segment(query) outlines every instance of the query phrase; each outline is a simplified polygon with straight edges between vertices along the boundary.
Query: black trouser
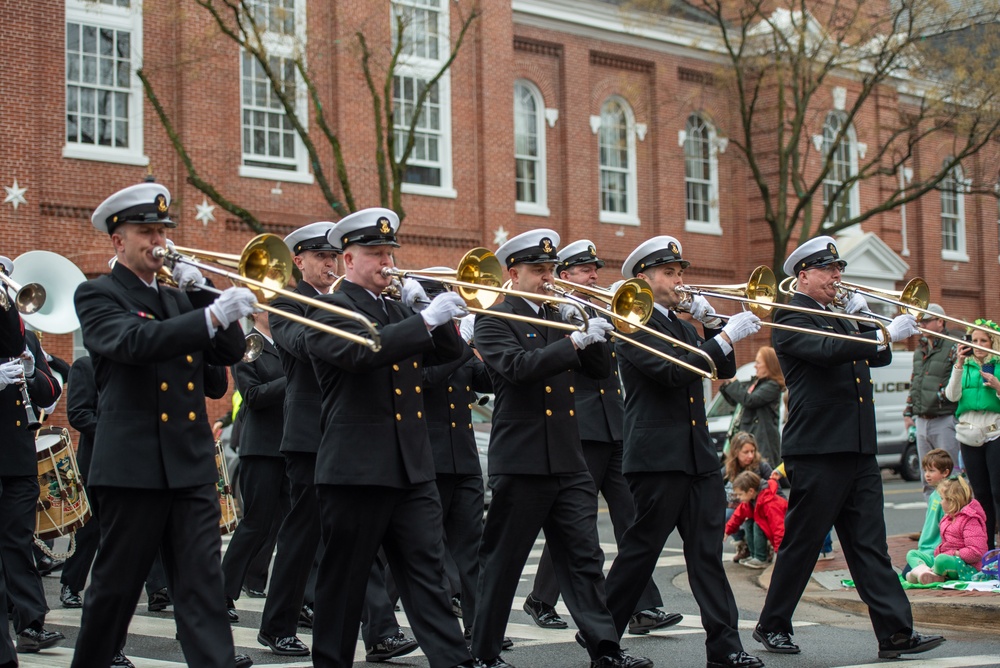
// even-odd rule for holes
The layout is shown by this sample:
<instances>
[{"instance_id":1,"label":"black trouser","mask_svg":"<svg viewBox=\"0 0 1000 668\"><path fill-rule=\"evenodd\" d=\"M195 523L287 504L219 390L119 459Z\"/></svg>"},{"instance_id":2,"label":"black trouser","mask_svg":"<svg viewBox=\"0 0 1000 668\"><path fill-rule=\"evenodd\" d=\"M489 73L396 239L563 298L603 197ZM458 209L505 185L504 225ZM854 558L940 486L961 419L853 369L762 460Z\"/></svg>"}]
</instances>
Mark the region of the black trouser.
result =
<instances>
[{"instance_id":1,"label":"black trouser","mask_svg":"<svg viewBox=\"0 0 1000 668\"><path fill-rule=\"evenodd\" d=\"M38 476L5 476L0 479L3 491L0 497L0 553L6 578L7 596L14 613L14 629L18 634L30 626L41 629L48 609L40 576L36 568L33 552L36 517L36 506L39 496Z\"/></svg>"},{"instance_id":2,"label":"black trouser","mask_svg":"<svg viewBox=\"0 0 1000 668\"><path fill-rule=\"evenodd\" d=\"M583 451L589 471L597 489L605 499L617 544L619 544L624 533L635 520L635 508L632 494L622 473L622 463L623 447L621 442L606 442L582 440ZM532 594L537 599L554 607L559 597L559 589L548 548L547 542L539 561ZM659 607L664 603L651 577L636 607L636 612Z\"/></svg>"},{"instance_id":3,"label":"black trouser","mask_svg":"<svg viewBox=\"0 0 1000 668\"><path fill-rule=\"evenodd\" d=\"M92 487L89 494L97 500L100 511L101 544L93 567L92 586L87 590L81 625L72 662L73 668L104 668L109 665L126 633L143 584L160 548L172 591L178 634L186 663L201 668L232 668L234 652L232 633L226 618L220 556L219 503L215 483L195 487L169 490Z\"/></svg>"},{"instance_id":4,"label":"black trouser","mask_svg":"<svg viewBox=\"0 0 1000 668\"><path fill-rule=\"evenodd\" d=\"M987 543L990 550L996 548L997 519L1000 514L1000 439L995 439L977 447L969 446L964 444L960 446L966 473L975 496L983 507L986 517Z\"/></svg>"},{"instance_id":5,"label":"black trouser","mask_svg":"<svg viewBox=\"0 0 1000 668\"><path fill-rule=\"evenodd\" d=\"M493 495L482 538L478 592L478 607L473 636L473 652L478 658L489 660L499 656L512 603L521 573L539 532L543 530L552 554L555 573L565 600L592 657L601 656L617 646L620 634L616 635L612 617L606 605L601 555L597 533L597 495L589 472L557 476L539 475L496 475L489 477Z\"/></svg>"},{"instance_id":6,"label":"black trouser","mask_svg":"<svg viewBox=\"0 0 1000 668\"><path fill-rule=\"evenodd\" d=\"M760 626L767 631L793 632L792 616L812 573L825 537L831 526L835 528L859 595L866 605L877 638L882 641L899 632L912 632L912 615L908 599L891 564L887 548L882 477L874 455L843 453L826 455L784 456L786 474L791 486L785 533L778 552L768 592L759 620Z\"/></svg>"},{"instance_id":7,"label":"black trouser","mask_svg":"<svg viewBox=\"0 0 1000 668\"><path fill-rule=\"evenodd\" d=\"M5 664L16 665L17 660L14 646L8 631L9 625L5 625L0 632L0 667ZM3 558L2 550L0 553L0 613L7 611L6 579L4 575ZM5 491L3 485L3 478L0 478L0 506L2 506Z\"/></svg>"},{"instance_id":8,"label":"black trouser","mask_svg":"<svg viewBox=\"0 0 1000 668\"><path fill-rule=\"evenodd\" d=\"M466 630L473 627L476 611L476 592L479 574L479 552L483 527L484 492L481 475L439 474L436 481L443 509L446 547L457 574L460 585L463 621Z\"/></svg>"}]
</instances>

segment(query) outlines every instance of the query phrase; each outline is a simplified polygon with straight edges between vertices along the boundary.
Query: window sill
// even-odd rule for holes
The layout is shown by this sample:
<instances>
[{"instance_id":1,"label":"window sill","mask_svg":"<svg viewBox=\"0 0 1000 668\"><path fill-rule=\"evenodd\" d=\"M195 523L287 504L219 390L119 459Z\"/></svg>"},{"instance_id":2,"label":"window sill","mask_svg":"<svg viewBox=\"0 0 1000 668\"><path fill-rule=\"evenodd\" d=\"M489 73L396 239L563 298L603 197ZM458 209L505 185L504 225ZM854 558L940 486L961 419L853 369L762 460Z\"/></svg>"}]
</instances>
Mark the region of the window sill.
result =
<instances>
[{"instance_id":1,"label":"window sill","mask_svg":"<svg viewBox=\"0 0 1000 668\"><path fill-rule=\"evenodd\" d=\"M430 186L419 184L412 184L404 182L401 186L401 192L408 194L453 199L457 198L457 191L453 188L434 186Z\"/></svg>"},{"instance_id":2,"label":"window sill","mask_svg":"<svg viewBox=\"0 0 1000 668\"><path fill-rule=\"evenodd\" d=\"M707 223L702 221L695 221L687 220L685 223L685 232L688 232L716 236L722 236L723 232L719 222L711 222Z\"/></svg>"},{"instance_id":3,"label":"window sill","mask_svg":"<svg viewBox=\"0 0 1000 668\"><path fill-rule=\"evenodd\" d=\"M640 220L638 216L633 214L627 214L612 212L601 211L599 215L599 222L603 223L636 226L640 226Z\"/></svg>"},{"instance_id":4,"label":"window sill","mask_svg":"<svg viewBox=\"0 0 1000 668\"><path fill-rule=\"evenodd\" d=\"M943 250L941 256L944 261L964 262L966 263L970 262L970 257L966 253L958 251L947 251Z\"/></svg>"},{"instance_id":5,"label":"window sill","mask_svg":"<svg viewBox=\"0 0 1000 668\"><path fill-rule=\"evenodd\" d=\"M241 165L239 168L239 176L242 177L289 183L313 184L315 180L313 175L309 172L293 171L260 167Z\"/></svg>"},{"instance_id":6,"label":"window sill","mask_svg":"<svg viewBox=\"0 0 1000 668\"><path fill-rule=\"evenodd\" d=\"M62 158L115 163L127 165L148 166L150 162L149 157L140 153L119 149L113 149L101 147L94 147L75 145L65 145L62 151Z\"/></svg>"},{"instance_id":7,"label":"window sill","mask_svg":"<svg viewBox=\"0 0 1000 668\"><path fill-rule=\"evenodd\" d=\"M515 211L519 214L539 216L546 217L550 217L550 211L547 206L535 203L523 202L517 201L515 204Z\"/></svg>"}]
</instances>

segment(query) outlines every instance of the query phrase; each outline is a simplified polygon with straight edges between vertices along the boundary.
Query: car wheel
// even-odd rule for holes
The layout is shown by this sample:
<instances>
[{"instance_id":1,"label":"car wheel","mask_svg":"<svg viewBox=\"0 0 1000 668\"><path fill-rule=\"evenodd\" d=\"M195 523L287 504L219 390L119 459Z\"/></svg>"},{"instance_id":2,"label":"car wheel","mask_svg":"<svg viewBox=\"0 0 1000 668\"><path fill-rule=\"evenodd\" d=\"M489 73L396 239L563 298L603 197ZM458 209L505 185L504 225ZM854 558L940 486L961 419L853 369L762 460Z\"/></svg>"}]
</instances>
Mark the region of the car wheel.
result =
<instances>
[{"instance_id":1,"label":"car wheel","mask_svg":"<svg viewBox=\"0 0 1000 668\"><path fill-rule=\"evenodd\" d=\"M902 478L907 481L916 481L920 479L921 469L916 444L910 441L905 447L899 471Z\"/></svg>"}]
</instances>

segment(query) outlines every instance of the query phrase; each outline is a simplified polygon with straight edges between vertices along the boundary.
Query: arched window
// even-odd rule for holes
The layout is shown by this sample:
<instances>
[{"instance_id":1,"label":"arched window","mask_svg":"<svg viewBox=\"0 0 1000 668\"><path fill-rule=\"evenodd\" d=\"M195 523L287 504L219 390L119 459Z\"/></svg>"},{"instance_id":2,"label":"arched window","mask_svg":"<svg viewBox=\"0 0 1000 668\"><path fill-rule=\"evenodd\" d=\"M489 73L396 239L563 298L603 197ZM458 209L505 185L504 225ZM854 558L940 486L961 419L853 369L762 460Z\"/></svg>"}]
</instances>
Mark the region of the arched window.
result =
<instances>
[{"instance_id":1,"label":"arched window","mask_svg":"<svg viewBox=\"0 0 1000 668\"><path fill-rule=\"evenodd\" d=\"M823 125L822 144L822 155L824 159L830 158L830 168L823 181L823 209L828 212L824 220L824 226L830 226L850 219L860 214L860 207L857 182L841 191L841 186L857 174L858 166L857 139L853 126L849 125L838 142L837 138L846 120L844 112L829 112Z\"/></svg>"},{"instance_id":2,"label":"arched window","mask_svg":"<svg viewBox=\"0 0 1000 668\"><path fill-rule=\"evenodd\" d=\"M611 97L602 105L598 135L599 152L600 202L600 222L637 225L639 221L637 207L635 141L635 125L633 113L627 102L618 97Z\"/></svg>"},{"instance_id":3,"label":"arched window","mask_svg":"<svg viewBox=\"0 0 1000 668\"><path fill-rule=\"evenodd\" d=\"M525 80L517 80L514 86L514 130L515 152L516 212L540 215L548 215L546 185L544 104L541 93L533 83Z\"/></svg>"},{"instance_id":4,"label":"arched window","mask_svg":"<svg viewBox=\"0 0 1000 668\"><path fill-rule=\"evenodd\" d=\"M687 119L684 134L686 205L686 230L709 233L722 233L719 224L718 193L718 169L715 145L715 129L698 114L692 114Z\"/></svg>"},{"instance_id":5,"label":"arched window","mask_svg":"<svg viewBox=\"0 0 1000 668\"><path fill-rule=\"evenodd\" d=\"M965 184L964 173L960 165L956 164L941 181L939 187L941 203L942 247L942 258L952 260L967 261L965 225L964 196ZM944 164L951 162L950 157Z\"/></svg>"}]
</instances>

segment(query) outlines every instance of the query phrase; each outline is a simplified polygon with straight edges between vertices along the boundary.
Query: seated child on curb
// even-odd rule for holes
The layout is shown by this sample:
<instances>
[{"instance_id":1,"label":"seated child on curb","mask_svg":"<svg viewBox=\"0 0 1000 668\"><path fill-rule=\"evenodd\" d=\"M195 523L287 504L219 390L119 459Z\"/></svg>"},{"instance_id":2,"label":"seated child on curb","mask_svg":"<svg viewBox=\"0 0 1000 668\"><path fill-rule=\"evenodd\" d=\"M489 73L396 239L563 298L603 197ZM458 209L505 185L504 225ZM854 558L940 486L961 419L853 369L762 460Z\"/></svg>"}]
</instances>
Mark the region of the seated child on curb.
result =
<instances>
[{"instance_id":1,"label":"seated child on curb","mask_svg":"<svg viewBox=\"0 0 1000 668\"><path fill-rule=\"evenodd\" d=\"M733 482L740 473L747 470L755 472L763 479L768 478L772 472L770 464L763 460L757 448L756 438L748 432L742 431L737 433L732 437L722 473L724 481L727 498L726 520L728 521L739 504L739 500L733 492ZM736 544L737 551L733 561L738 563L751 555L748 549L744 534L747 529L751 528L749 524L737 530L733 535L733 539Z\"/></svg>"},{"instance_id":2,"label":"seated child on curb","mask_svg":"<svg viewBox=\"0 0 1000 668\"><path fill-rule=\"evenodd\" d=\"M941 541L932 554L911 549L905 558L912 569L905 577L910 582L924 584L954 580L970 581L977 574L983 556L987 550L985 522L985 513L979 502L972 498L972 492L967 482L961 478L943 480L937 487L944 515L939 525Z\"/></svg>"},{"instance_id":3,"label":"seated child on curb","mask_svg":"<svg viewBox=\"0 0 1000 668\"><path fill-rule=\"evenodd\" d=\"M788 501L778 494L778 481L769 479L762 483L761 477L752 471L742 471L733 481L734 494L739 498L740 503L727 523L725 529L726 536L735 533L745 521L752 520L753 526L745 532L745 539L751 555L738 563L751 568L761 569L766 566L767 544L769 540L777 554L784 534L784 522Z\"/></svg>"},{"instance_id":4,"label":"seated child on curb","mask_svg":"<svg viewBox=\"0 0 1000 668\"><path fill-rule=\"evenodd\" d=\"M940 523L944 515L941 505L941 497L937 489L938 485L943 481L951 477L954 467L954 463L949 453L942 449L933 449L926 454L922 462L923 473L925 482L934 489L929 496L925 520L918 542L917 551L932 554L941 541Z\"/></svg>"}]
</instances>

